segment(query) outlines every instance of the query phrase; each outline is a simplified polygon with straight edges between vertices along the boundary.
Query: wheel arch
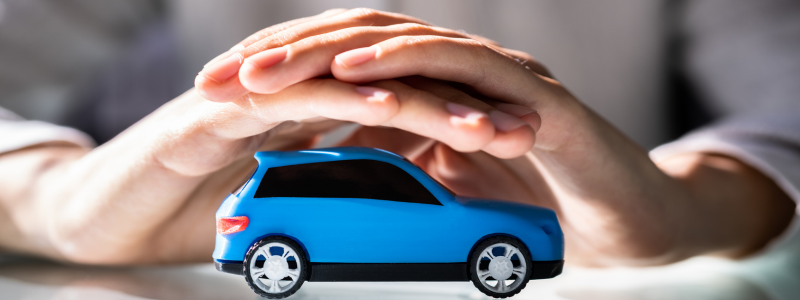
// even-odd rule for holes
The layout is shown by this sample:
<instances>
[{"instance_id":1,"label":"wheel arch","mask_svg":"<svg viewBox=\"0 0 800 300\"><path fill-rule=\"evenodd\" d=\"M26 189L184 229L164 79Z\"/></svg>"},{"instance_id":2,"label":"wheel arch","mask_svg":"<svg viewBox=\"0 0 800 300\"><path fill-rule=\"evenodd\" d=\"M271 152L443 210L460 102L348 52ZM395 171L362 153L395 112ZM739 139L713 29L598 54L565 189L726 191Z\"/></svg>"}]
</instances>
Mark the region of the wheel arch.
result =
<instances>
[{"instance_id":1,"label":"wheel arch","mask_svg":"<svg viewBox=\"0 0 800 300\"><path fill-rule=\"evenodd\" d=\"M516 240L526 247L526 249L530 254L531 252L530 247L520 238L512 234L504 233L491 233L493 234L489 234L485 235L476 241L472 246L466 257L466 262L469 263L470 258L474 252L477 246L485 240L489 238L495 237L498 236L503 236L515 239Z\"/></svg>"},{"instance_id":2,"label":"wheel arch","mask_svg":"<svg viewBox=\"0 0 800 300\"><path fill-rule=\"evenodd\" d=\"M305 256L307 261L311 261L309 252L305 245L298 239L293 236L287 234L281 233L268 233L270 234L265 234L258 237L253 240L247 248L248 249L252 248L255 244L266 238L270 237L277 236L288 238L295 242L296 243L300 246Z\"/></svg>"}]
</instances>

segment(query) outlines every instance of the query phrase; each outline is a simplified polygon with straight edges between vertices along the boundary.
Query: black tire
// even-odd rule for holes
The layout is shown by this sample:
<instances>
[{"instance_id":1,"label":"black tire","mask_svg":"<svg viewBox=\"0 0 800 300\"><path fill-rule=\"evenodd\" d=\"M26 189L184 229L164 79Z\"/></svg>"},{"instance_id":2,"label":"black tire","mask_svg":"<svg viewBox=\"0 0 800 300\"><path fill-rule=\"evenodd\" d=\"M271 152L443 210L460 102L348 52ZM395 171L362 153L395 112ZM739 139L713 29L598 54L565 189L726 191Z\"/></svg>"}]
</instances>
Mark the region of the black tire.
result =
<instances>
[{"instance_id":1,"label":"black tire","mask_svg":"<svg viewBox=\"0 0 800 300\"><path fill-rule=\"evenodd\" d=\"M506 236L495 236L486 239L479 243L470 255L468 266L469 276L475 287L488 296L496 298L505 298L510 297L520 292L527 284L532 273L532 260L529 252L526 246L516 239ZM507 262L502 259L496 259L493 265L490 260L482 260L487 250L497 248L506 249L504 255L492 255L498 258L505 256L510 248L502 246L503 244L515 247L518 251L509 256ZM491 276L490 265L496 268L496 274L500 274L501 277L505 275L509 264L512 266L510 276L503 280L497 280ZM489 284L483 282L491 280L498 281L494 287ZM506 281L514 279L512 284L508 285ZM525 271L523 275L519 276L521 270ZM482 281L479 274L483 274L484 278ZM506 287L505 291L502 287Z\"/></svg>"},{"instance_id":2,"label":"black tire","mask_svg":"<svg viewBox=\"0 0 800 300\"><path fill-rule=\"evenodd\" d=\"M265 298L274 299L281 299L289 296L295 293L299 289L308 277L310 269L310 265L302 248L293 240L289 238L281 236L271 236L263 239L255 244L249 249L243 262L244 272L244 276L251 289L256 293ZM258 257L268 258L258 250L269 244L274 244L269 248L277 248L281 247L290 249L293 254L284 258L282 254L280 259L275 259L271 262L276 263L275 268L266 268L267 260L258 260ZM274 280L269 277L269 273L276 277L275 273L283 275L286 273L281 279ZM285 281L287 278L291 280L291 286L288 284L281 286L279 281ZM257 278L253 278L253 270L262 274ZM287 272L298 273L295 280ZM277 291L269 288L278 283ZM270 280L271 285L267 285L262 279ZM294 261L287 261L289 257L295 257ZM291 271L299 268L299 272ZM280 255L272 255L275 257Z\"/></svg>"}]
</instances>

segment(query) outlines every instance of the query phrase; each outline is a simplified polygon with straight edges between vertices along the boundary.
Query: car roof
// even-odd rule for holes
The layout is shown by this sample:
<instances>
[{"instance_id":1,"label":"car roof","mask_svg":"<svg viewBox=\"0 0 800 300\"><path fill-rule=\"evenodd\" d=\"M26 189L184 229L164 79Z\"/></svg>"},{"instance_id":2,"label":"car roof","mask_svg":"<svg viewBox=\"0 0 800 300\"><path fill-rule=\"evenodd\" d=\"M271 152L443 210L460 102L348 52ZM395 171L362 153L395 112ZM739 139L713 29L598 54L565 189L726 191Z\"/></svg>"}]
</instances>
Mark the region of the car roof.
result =
<instances>
[{"instance_id":1,"label":"car roof","mask_svg":"<svg viewBox=\"0 0 800 300\"><path fill-rule=\"evenodd\" d=\"M254 155L260 165L275 166L282 166L318 162L348 160L365 159L389 162L408 161L407 159L397 154L382 149L363 147L340 147L324 148L294 151L266 151L258 152Z\"/></svg>"}]
</instances>

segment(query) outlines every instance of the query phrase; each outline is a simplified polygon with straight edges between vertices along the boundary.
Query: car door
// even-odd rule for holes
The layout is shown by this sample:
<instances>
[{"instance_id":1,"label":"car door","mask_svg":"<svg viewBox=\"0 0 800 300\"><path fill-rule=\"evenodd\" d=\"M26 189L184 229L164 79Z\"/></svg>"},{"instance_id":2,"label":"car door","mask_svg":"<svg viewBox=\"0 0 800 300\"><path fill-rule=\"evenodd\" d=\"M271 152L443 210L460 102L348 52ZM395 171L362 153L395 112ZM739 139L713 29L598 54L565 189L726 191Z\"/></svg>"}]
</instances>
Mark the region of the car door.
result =
<instances>
[{"instance_id":1,"label":"car door","mask_svg":"<svg viewBox=\"0 0 800 300\"><path fill-rule=\"evenodd\" d=\"M311 262L362 263L409 263L458 262L464 251L448 240L451 232L456 229L449 207L444 205L413 177L400 168L390 163L376 160L346 160L323 162L272 168L265 174L261 187L255 192L255 198L270 198L274 209L281 209L297 218L283 218L282 229L285 233L298 239L307 248Z\"/></svg>"}]
</instances>

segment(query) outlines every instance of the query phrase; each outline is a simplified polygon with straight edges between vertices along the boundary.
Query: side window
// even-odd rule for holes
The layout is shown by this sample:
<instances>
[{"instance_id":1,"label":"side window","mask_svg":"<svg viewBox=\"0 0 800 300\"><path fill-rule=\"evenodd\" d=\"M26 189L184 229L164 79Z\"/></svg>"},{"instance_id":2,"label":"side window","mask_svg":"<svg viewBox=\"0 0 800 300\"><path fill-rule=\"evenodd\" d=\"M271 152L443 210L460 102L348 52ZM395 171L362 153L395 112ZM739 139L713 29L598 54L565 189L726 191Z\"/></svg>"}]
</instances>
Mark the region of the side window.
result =
<instances>
[{"instance_id":1,"label":"side window","mask_svg":"<svg viewBox=\"0 0 800 300\"><path fill-rule=\"evenodd\" d=\"M344 160L269 168L263 178L255 194L255 198L280 197L339 198L361 198L436 205L442 205L423 185L402 169L389 163L371 160Z\"/></svg>"}]
</instances>

